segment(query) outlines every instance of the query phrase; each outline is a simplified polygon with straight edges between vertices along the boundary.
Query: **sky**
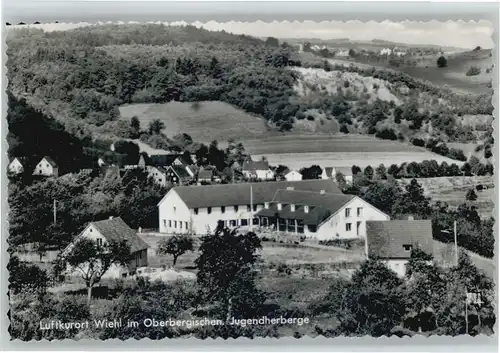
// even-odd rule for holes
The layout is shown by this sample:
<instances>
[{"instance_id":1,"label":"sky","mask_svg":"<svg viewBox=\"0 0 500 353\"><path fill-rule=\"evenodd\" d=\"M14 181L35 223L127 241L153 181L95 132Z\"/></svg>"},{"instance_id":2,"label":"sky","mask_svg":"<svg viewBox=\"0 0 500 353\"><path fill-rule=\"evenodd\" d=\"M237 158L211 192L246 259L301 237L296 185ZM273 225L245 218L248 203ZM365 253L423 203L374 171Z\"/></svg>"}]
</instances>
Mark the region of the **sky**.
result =
<instances>
[{"instance_id":1,"label":"sky","mask_svg":"<svg viewBox=\"0 0 500 353\"><path fill-rule=\"evenodd\" d=\"M71 27L82 21L137 21L141 22L154 21L170 22L180 18L209 30L224 30L234 33L263 37L272 36L280 38L310 38L327 39L348 38L354 40L366 40L377 39L410 44L427 44L465 48L474 48L478 46L485 48L494 48L494 42L491 37L494 30L492 22L484 20L474 21L442 21L446 18L462 18L467 15L450 14L451 9L458 12L462 9L473 18L484 18L465 8L467 4L453 5L455 7L441 8L443 5L429 3L433 8L426 9L416 6L410 9L408 4L390 3L385 7L379 3L370 11L370 5L365 3L318 3L311 2L306 11L312 11L316 19L322 8L327 15L326 21L305 21L301 22L273 21L273 19L284 18L293 13L297 14L300 8L288 3L286 8L281 7L276 10L276 4L268 3L253 3L252 10L242 11L244 3L211 3L181 3L123 1L119 2L64 0L4 0L4 20L14 24L22 21L26 23L59 21L72 24L43 25L52 29L61 29ZM369 19L381 19L390 17L390 9L398 11L400 17L422 19L426 22L410 21L369 21ZM247 22L230 21L237 16L243 21L253 15L266 21ZM212 21L193 22L203 16L201 14L216 16L219 22ZM345 18L360 18L364 21L339 21ZM480 13L479 5L473 8ZM437 17L440 21L430 20Z\"/></svg>"}]
</instances>

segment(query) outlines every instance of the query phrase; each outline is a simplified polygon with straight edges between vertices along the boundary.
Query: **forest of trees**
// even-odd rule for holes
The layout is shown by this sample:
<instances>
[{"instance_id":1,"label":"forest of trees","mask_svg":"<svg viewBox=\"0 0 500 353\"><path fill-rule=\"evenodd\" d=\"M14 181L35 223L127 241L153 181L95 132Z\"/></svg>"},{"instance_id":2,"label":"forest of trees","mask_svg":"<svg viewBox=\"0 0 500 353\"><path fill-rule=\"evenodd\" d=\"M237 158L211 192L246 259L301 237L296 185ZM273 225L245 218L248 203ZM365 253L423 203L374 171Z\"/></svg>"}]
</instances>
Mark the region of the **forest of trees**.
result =
<instances>
[{"instance_id":1,"label":"forest of trees","mask_svg":"<svg viewBox=\"0 0 500 353\"><path fill-rule=\"evenodd\" d=\"M263 117L280 130L291 130L296 120L304 119L307 111L317 109L338 120L344 133L354 118L362 122L363 132L384 137L410 140L416 132L425 132L426 124L431 124L434 130L446 137L443 142L463 139L470 141L475 139L470 128L457 124L453 117L458 114L492 114L491 95L464 95L417 80L405 74L381 69L363 69L322 63L318 66L322 69L353 72L387 81L398 86L405 86L412 92L424 92L434 100L445 99L446 105L435 104L427 109L418 109L418 96L406 98L401 106L380 100L370 101L360 99L353 101L343 94L325 95L319 92L313 101L301 100L294 88L299 75L288 67L304 65L295 51L285 43L279 44L272 38L266 41L245 36L236 36L223 32L212 32L192 27L166 27L161 25L109 26L79 28L71 31L45 33L34 29L17 30L8 37L8 63L9 87L16 96L25 96L49 115L63 121L69 131L76 135L89 135L94 131L117 134L128 128L119 118L118 106L129 103L161 103L173 100L186 101L220 100ZM410 124L410 131L397 127L402 120ZM387 126L393 119L396 131L392 134Z\"/></svg>"}]
</instances>

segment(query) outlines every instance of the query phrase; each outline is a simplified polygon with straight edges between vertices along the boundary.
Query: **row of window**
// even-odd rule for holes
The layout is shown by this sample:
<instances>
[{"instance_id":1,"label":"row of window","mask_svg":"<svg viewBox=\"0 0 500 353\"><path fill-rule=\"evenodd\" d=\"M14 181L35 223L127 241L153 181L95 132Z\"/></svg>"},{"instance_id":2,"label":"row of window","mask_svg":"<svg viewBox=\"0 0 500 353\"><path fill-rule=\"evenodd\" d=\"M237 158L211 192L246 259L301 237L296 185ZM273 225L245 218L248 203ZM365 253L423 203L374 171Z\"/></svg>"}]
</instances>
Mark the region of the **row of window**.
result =
<instances>
[{"instance_id":1,"label":"row of window","mask_svg":"<svg viewBox=\"0 0 500 353\"><path fill-rule=\"evenodd\" d=\"M225 213L226 209L226 207L225 206L221 206L220 209L221 209L221 213ZM249 212L250 212L252 208L251 205L247 205L246 209L248 213ZM212 207L207 207L207 213L210 214L212 213ZM239 206L235 205L237 206L233 206L234 212L238 212L239 208ZM194 208L194 213L197 215L199 212L199 208ZM253 210L254 212L257 211L257 206L255 203L253 206Z\"/></svg>"},{"instance_id":2,"label":"row of window","mask_svg":"<svg viewBox=\"0 0 500 353\"><path fill-rule=\"evenodd\" d=\"M345 217L350 217L351 215L351 208L346 208L345 211ZM362 215L363 208L362 207L358 207L357 210L357 216L359 217L363 216Z\"/></svg>"},{"instance_id":3,"label":"row of window","mask_svg":"<svg viewBox=\"0 0 500 353\"><path fill-rule=\"evenodd\" d=\"M188 222L186 221L168 220L168 228L181 229L186 229L187 231L188 227L189 229ZM164 227L167 227L167 220L164 219L163 222Z\"/></svg>"}]
</instances>

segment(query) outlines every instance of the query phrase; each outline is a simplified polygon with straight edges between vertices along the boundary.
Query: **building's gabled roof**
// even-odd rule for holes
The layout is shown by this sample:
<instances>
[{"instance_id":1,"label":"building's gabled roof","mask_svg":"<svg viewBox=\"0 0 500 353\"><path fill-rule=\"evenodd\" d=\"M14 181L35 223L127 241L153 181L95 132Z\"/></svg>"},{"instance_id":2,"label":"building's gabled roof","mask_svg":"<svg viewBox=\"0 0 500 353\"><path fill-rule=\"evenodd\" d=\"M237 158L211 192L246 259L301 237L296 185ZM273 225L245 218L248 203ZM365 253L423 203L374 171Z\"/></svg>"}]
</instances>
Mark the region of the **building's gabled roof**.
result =
<instances>
[{"instance_id":1,"label":"building's gabled roof","mask_svg":"<svg viewBox=\"0 0 500 353\"><path fill-rule=\"evenodd\" d=\"M157 166L161 166L166 167L172 165L172 164L176 159L180 157L180 155L178 154L163 154L161 155L150 155L152 156L143 155L144 160L146 165Z\"/></svg>"},{"instance_id":2,"label":"building's gabled roof","mask_svg":"<svg viewBox=\"0 0 500 353\"><path fill-rule=\"evenodd\" d=\"M280 181L249 183L224 184L197 186L180 186L172 189L180 196L189 208L198 208L241 205L250 204L250 190L253 190L253 204L262 204L271 201L277 190L293 187L298 190L319 192L324 189L326 193L342 193L332 180L325 180L315 179L313 180L289 181ZM160 203L166 198L164 196Z\"/></svg>"},{"instance_id":3,"label":"building's gabled roof","mask_svg":"<svg viewBox=\"0 0 500 353\"><path fill-rule=\"evenodd\" d=\"M213 170L201 170L198 174L198 179L211 179L213 176Z\"/></svg>"},{"instance_id":4,"label":"building's gabled roof","mask_svg":"<svg viewBox=\"0 0 500 353\"><path fill-rule=\"evenodd\" d=\"M303 220L305 224L318 225L334 214L357 196L338 193L326 193L322 194L318 192L290 190L278 190L270 203L269 208L260 210L256 215L259 216L272 217L278 214L280 218L295 219ZM278 203L282 204L282 209L278 211ZM292 211L291 205L295 205L295 211ZM305 205L310 209L305 213Z\"/></svg>"},{"instance_id":5,"label":"building's gabled roof","mask_svg":"<svg viewBox=\"0 0 500 353\"><path fill-rule=\"evenodd\" d=\"M243 165L242 170L245 171L267 170L270 170L269 165L267 161L245 161Z\"/></svg>"},{"instance_id":6,"label":"building's gabled roof","mask_svg":"<svg viewBox=\"0 0 500 353\"><path fill-rule=\"evenodd\" d=\"M57 163L50 157L46 156L41 160L45 159L52 167L56 168L57 167Z\"/></svg>"},{"instance_id":7,"label":"building's gabled roof","mask_svg":"<svg viewBox=\"0 0 500 353\"><path fill-rule=\"evenodd\" d=\"M335 167L335 173L340 173L345 176L352 176L352 168L350 167Z\"/></svg>"},{"instance_id":8,"label":"building's gabled roof","mask_svg":"<svg viewBox=\"0 0 500 353\"><path fill-rule=\"evenodd\" d=\"M332 178L333 174L333 167L325 167L324 170L327 177Z\"/></svg>"},{"instance_id":9,"label":"building's gabled roof","mask_svg":"<svg viewBox=\"0 0 500 353\"><path fill-rule=\"evenodd\" d=\"M301 173L295 170L287 170L284 174L285 176L293 173L296 174L301 174Z\"/></svg>"},{"instance_id":10,"label":"building's gabled roof","mask_svg":"<svg viewBox=\"0 0 500 353\"><path fill-rule=\"evenodd\" d=\"M11 164L14 160L18 159L17 160L23 165L28 162L27 158L25 157L11 157L13 158L9 158L9 164Z\"/></svg>"},{"instance_id":11,"label":"building's gabled roof","mask_svg":"<svg viewBox=\"0 0 500 353\"><path fill-rule=\"evenodd\" d=\"M369 258L388 259L409 259L412 251L405 251L403 245L410 245L413 247L419 247L424 251L430 254L433 254L433 247L432 226L430 220L393 220L389 221L366 221L366 229Z\"/></svg>"},{"instance_id":12,"label":"building's gabled roof","mask_svg":"<svg viewBox=\"0 0 500 353\"><path fill-rule=\"evenodd\" d=\"M142 239L137 236L136 232L132 229L119 217L116 218L108 219L95 222L91 223L108 242L119 242L124 240L128 242L130 246L132 253L142 250L146 249L149 247Z\"/></svg>"},{"instance_id":13,"label":"building's gabled roof","mask_svg":"<svg viewBox=\"0 0 500 353\"><path fill-rule=\"evenodd\" d=\"M173 165L168 169L172 169L179 178L180 179L187 179L191 177L191 176L188 171L187 171L185 166L179 165Z\"/></svg>"}]
</instances>

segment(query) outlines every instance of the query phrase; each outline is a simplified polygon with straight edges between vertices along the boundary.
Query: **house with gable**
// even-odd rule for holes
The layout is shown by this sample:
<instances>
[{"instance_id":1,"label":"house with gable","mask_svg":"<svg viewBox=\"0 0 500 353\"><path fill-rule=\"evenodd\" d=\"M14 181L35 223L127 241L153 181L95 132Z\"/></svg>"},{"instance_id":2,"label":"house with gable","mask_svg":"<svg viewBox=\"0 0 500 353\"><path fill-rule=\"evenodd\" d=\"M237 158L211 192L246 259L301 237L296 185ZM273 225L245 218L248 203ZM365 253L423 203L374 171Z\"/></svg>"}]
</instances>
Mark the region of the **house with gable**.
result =
<instances>
[{"instance_id":1,"label":"house with gable","mask_svg":"<svg viewBox=\"0 0 500 353\"><path fill-rule=\"evenodd\" d=\"M178 184L183 184L188 183L195 178L195 169L190 163L191 161L186 160L186 157L178 154L171 154L153 155L149 156L146 154L141 154L138 164L138 167L145 169L149 177L151 177L158 183L163 186L167 186L167 183Z\"/></svg>"},{"instance_id":2,"label":"house with gable","mask_svg":"<svg viewBox=\"0 0 500 353\"><path fill-rule=\"evenodd\" d=\"M369 258L380 260L401 277L405 275L406 269L406 265L410 259L412 250L418 248L430 254L434 253L432 231L432 225L430 220L414 220L410 218L408 220L374 221L368 221L366 227L367 236L366 247L366 252Z\"/></svg>"},{"instance_id":3,"label":"house with gable","mask_svg":"<svg viewBox=\"0 0 500 353\"><path fill-rule=\"evenodd\" d=\"M35 168L33 172L33 175L42 176L51 176L58 177L59 173L59 169L57 163L51 158L47 156L44 156L38 163Z\"/></svg>"},{"instance_id":4,"label":"house with gable","mask_svg":"<svg viewBox=\"0 0 500 353\"><path fill-rule=\"evenodd\" d=\"M335 182L337 179L337 174L342 174L346 183L352 183L353 179L352 168L348 167L325 167L323 170L321 177L323 179L333 179Z\"/></svg>"},{"instance_id":5,"label":"house with gable","mask_svg":"<svg viewBox=\"0 0 500 353\"><path fill-rule=\"evenodd\" d=\"M301 173L297 171L293 170L289 171L284 175L285 180L290 181L298 181L303 179L303 177Z\"/></svg>"},{"instance_id":6,"label":"house with gable","mask_svg":"<svg viewBox=\"0 0 500 353\"><path fill-rule=\"evenodd\" d=\"M245 177L250 179L265 180L271 180L275 178L275 173L271 170L267 161L262 160L260 161L248 161L244 162L242 168L242 172Z\"/></svg>"},{"instance_id":7,"label":"house with gable","mask_svg":"<svg viewBox=\"0 0 500 353\"><path fill-rule=\"evenodd\" d=\"M134 230L129 227L120 217L111 218L103 220L89 223L85 229L63 250L62 254L69 252L78 240L82 238L86 238L96 242L98 246L111 242L116 242L125 241L129 244L132 258L127 266L121 266L114 263L104 275L103 278L120 278L134 275L137 269L143 267L147 267L148 263L147 250L149 247L146 242L139 237Z\"/></svg>"},{"instance_id":8,"label":"house with gable","mask_svg":"<svg viewBox=\"0 0 500 353\"><path fill-rule=\"evenodd\" d=\"M172 188L159 203L159 233L189 233L201 235L206 234L208 230L214 230L219 220L224 222L229 227L243 227L252 225L259 226L266 224L263 218L268 216L259 214L272 200L278 190L285 190L289 188L313 193L317 197L321 197L321 191L330 194L339 194L339 198L346 199L332 180L303 180L299 181L279 181L191 186L180 186ZM349 226L342 224L344 228L349 227L348 234L355 237L356 221L359 217L356 212L367 219L388 219L387 215L376 215L372 217L371 212L362 210L358 211L356 205L361 202L355 201L352 205L347 217L351 221ZM332 231L328 236L335 237L336 233Z\"/></svg>"},{"instance_id":9,"label":"house with gable","mask_svg":"<svg viewBox=\"0 0 500 353\"><path fill-rule=\"evenodd\" d=\"M255 216L259 219L259 224L270 229L289 234L302 235L315 240L350 239L357 239L366 237L366 222L376 220L383 221L390 220L389 216L355 195L347 195L340 192L334 193L323 190L302 190L296 189L291 185L284 189L277 190L274 195Z\"/></svg>"},{"instance_id":10,"label":"house with gable","mask_svg":"<svg viewBox=\"0 0 500 353\"><path fill-rule=\"evenodd\" d=\"M26 158L20 157L16 157L11 159L9 164L8 167L8 172L12 175L16 175L24 172L27 162Z\"/></svg>"}]
</instances>

